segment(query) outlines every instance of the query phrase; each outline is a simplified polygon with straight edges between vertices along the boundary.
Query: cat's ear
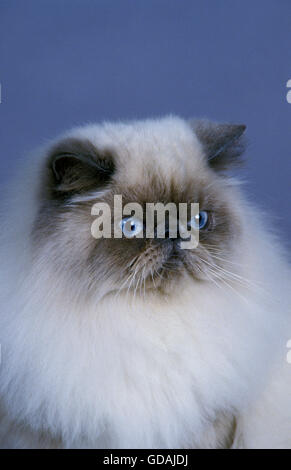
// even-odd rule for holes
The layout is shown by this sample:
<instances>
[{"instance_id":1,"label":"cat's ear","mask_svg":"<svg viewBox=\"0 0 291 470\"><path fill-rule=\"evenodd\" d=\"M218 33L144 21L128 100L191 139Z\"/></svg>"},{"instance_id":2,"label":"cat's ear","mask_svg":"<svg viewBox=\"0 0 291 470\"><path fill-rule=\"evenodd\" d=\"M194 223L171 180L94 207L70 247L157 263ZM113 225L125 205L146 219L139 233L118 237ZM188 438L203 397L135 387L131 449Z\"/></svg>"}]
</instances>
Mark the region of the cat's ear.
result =
<instances>
[{"instance_id":1,"label":"cat's ear","mask_svg":"<svg viewBox=\"0 0 291 470\"><path fill-rule=\"evenodd\" d=\"M210 167L216 170L224 170L236 165L240 165L242 161L241 157L245 148L245 141L243 135L247 126L241 124L215 123L205 120L201 120L199 121L191 121L191 125L196 135L201 143Z\"/></svg>"},{"instance_id":2,"label":"cat's ear","mask_svg":"<svg viewBox=\"0 0 291 470\"><path fill-rule=\"evenodd\" d=\"M108 152L99 152L93 144L87 140L72 138L68 138L59 142L51 149L47 160L48 180L48 188L54 197L62 197L94 189L97 190L109 183L114 172L115 168L113 156Z\"/></svg>"}]
</instances>

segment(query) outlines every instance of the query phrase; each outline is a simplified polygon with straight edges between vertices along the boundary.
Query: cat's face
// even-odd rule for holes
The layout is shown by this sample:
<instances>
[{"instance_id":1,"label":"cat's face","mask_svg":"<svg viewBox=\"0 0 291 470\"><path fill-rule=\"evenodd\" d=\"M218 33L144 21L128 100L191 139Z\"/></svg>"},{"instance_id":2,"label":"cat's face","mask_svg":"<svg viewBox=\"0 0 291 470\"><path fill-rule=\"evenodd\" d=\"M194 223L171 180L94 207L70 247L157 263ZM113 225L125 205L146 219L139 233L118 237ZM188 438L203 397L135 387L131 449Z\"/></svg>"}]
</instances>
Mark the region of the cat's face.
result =
<instances>
[{"instance_id":1,"label":"cat's face","mask_svg":"<svg viewBox=\"0 0 291 470\"><path fill-rule=\"evenodd\" d=\"M226 274L232 254L232 248L240 229L239 218L232 200L232 190L221 175L221 171L237 160L241 152L240 138L245 126L219 125L201 123L191 124L177 118L166 118L161 120L85 127L75 131L53 146L47 157L40 192L40 204L33 231L33 237L37 256L46 256L52 265L56 275L78 283L84 295L101 290L105 293L124 290L135 295L143 294L149 289L164 293L171 292L174 287L180 289L185 277L196 282L216 282ZM200 217L199 245L192 249L182 249L180 236L160 238L147 238L145 231L142 238L133 236L118 238L93 238L91 229L94 218L91 214L92 206L98 202L106 202L111 210L110 225L114 226L114 199L116 195L122 196L122 204L139 203L146 215L146 203L173 203L178 207L179 203L199 203ZM146 216L140 223L146 225Z\"/></svg>"}]
</instances>

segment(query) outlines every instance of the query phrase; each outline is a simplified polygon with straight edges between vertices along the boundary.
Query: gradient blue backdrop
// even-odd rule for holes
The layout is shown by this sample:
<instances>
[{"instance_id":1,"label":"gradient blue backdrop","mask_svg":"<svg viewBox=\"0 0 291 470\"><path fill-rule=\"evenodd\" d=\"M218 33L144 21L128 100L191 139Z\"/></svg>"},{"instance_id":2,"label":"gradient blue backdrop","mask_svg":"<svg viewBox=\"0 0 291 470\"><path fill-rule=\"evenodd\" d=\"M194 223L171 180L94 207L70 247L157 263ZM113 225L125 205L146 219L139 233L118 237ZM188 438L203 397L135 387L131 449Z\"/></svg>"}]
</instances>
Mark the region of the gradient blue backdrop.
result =
<instances>
[{"instance_id":1,"label":"gradient blue backdrop","mask_svg":"<svg viewBox=\"0 0 291 470\"><path fill-rule=\"evenodd\" d=\"M291 232L290 196L291 156L290 148L291 106L286 99L286 83L291 77L291 0L11 0L0 0L0 81L2 85L2 102L0 106L0 183L10 175L26 153L47 139L74 125L96 120L145 117L174 113L187 117L208 117L215 120L242 122L247 124L249 142L247 176L249 180L248 191L251 198L268 210L269 225L280 227L287 244Z\"/></svg>"}]
</instances>

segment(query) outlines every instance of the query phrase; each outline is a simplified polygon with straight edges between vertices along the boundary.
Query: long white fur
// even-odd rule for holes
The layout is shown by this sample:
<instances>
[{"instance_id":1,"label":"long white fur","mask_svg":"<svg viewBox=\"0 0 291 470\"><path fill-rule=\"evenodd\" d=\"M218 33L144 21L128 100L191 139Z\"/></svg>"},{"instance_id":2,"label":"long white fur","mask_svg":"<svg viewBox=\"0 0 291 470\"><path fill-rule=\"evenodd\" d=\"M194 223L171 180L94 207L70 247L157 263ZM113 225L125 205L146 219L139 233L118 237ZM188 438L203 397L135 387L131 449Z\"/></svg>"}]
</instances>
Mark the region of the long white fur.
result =
<instances>
[{"instance_id":1,"label":"long white fur","mask_svg":"<svg viewBox=\"0 0 291 470\"><path fill-rule=\"evenodd\" d=\"M241 263L241 274L253 284L249 287L238 284L235 289L187 281L169 301L151 294L130 300L127 295L109 296L85 305L63 295L66 288L52 270L47 256L32 261L30 234L37 207L37 188L43 152L39 152L29 163L9 189L2 208L0 250L0 337L2 356L0 375L0 447L44 447L48 446L146 448L212 447L217 443L209 431L218 411L237 417L237 433L234 447L291 447L291 367L286 360L286 344L291 335L290 288L290 271L279 243L267 231L272 219L272 214L263 217L245 200L239 187L230 180L224 183L242 223L243 231L237 247L236 259ZM146 141L147 159L160 148L161 170L169 172L189 171L190 158L196 159L198 168L202 157L201 147L187 123L177 117L126 124L107 124L76 129L69 135L84 136L104 147L113 141L126 153L137 155L135 165L143 165L138 160ZM125 177L134 180L140 170L132 168ZM184 155L183 166L175 161L177 155ZM72 289L78 291L81 287L76 284ZM55 439L47 442L46 434Z\"/></svg>"}]
</instances>

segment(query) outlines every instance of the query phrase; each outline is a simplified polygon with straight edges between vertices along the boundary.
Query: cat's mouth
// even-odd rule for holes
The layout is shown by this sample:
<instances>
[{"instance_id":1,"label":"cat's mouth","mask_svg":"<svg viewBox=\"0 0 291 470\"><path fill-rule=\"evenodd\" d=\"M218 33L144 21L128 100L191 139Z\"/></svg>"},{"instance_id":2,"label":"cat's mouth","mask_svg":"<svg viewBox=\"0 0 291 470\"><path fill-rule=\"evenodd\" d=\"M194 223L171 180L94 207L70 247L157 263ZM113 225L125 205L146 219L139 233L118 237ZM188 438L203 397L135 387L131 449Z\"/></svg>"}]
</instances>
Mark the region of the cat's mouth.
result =
<instances>
[{"instance_id":1,"label":"cat's mouth","mask_svg":"<svg viewBox=\"0 0 291 470\"><path fill-rule=\"evenodd\" d=\"M126 279L124 285L124 289L136 293L143 293L150 289L159 289L171 283L175 282L187 272L187 266L185 262L185 254L173 243L169 241L160 246L150 245L142 254L137 257L130 263Z\"/></svg>"}]
</instances>

